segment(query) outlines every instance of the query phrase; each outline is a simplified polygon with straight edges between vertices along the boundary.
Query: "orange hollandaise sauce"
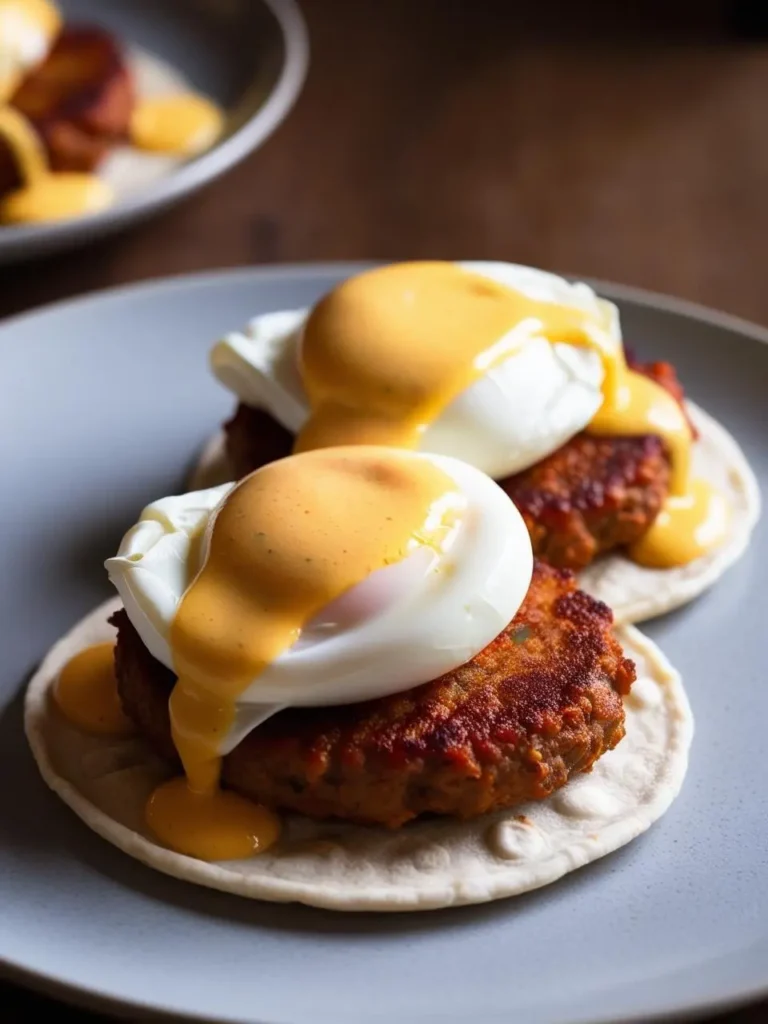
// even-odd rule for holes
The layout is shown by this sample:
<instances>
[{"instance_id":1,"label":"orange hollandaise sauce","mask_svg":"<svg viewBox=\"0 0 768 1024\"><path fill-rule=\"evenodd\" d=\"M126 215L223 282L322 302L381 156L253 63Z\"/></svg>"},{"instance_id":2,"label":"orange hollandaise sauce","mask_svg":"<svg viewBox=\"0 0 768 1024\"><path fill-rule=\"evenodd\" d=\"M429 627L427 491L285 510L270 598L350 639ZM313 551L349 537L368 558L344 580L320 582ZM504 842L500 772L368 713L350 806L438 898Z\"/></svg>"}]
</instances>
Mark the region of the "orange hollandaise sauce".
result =
<instances>
[{"instance_id":1,"label":"orange hollandaise sauce","mask_svg":"<svg viewBox=\"0 0 768 1024\"><path fill-rule=\"evenodd\" d=\"M68 720L84 731L92 734L122 736L131 734L134 730L131 722L123 712L118 693L114 664L114 644L110 641L88 647L76 654L61 670L53 690L54 700L59 709Z\"/></svg>"},{"instance_id":2,"label":"orange hollandaise sauce","mask_svg":"<svg viewBox=\"0 0 768 1024\"><path fill-rule=\"evenodd\" d=\"M450 262L426 261L394 264L363 273L342 283L315 306L305 324L299 355L301 373L311 415L296 439L295 452L342 444L378 444L417 449L422 434L455 397L495 365L514 354L531 335L597 350L604 367L603 404L587 429L593 433L623 436L655 434L662 438L671 461L670 496L647 535L628 552L639 563L656 568L686 564L720 543L726 535L728 516L724 499L704 481L691 479L691 429L679 404L663 387L627 367L621 342L608 331L607 314L587 311L552 302L539 301Z\"/></svg>"},{"instance_id":3,"label":"orange hollandaise sauce","mask_svg":"<svg viewBox=\"0 0 768 1024\"><path fill-rule=\"evenodd\" d=\"M0 109L0 134L11 150L23 184L0 199L0 223L17 224L61 220L99 211L109 206L113 200L113 190L95 175L71 172L53 172L49 170L45 150L38 134L26 118L16 110L7 106Z\"/></svg>"},{"instance_id":4,"label":"orange hollandaise sauce","mask_svg":"<svg viewBox=\"0 0 768 1024\"><path fill-rule=\"evenodd\" d=\"M227 496L208 526L206 559L182 598L168 635L178 679L169 701L172 735L184 769L184 778L165 783L151 796L147 809L147 822L161 841L179 852L207 860L234 859L263 851L279 837L279 822L273 813L220 787L221 749L234 719L237 700L267 666L296 642L305 623L324 607L377 570L401 560L422 544L441 547L456 524L464 499L453 480L429 461L377 447L360 446L320 450L292 456L266 466L241 481Z\"/></svg>"},{"instance_id":5,"label":"orange hollandaise sauce","mask_svg":"<svg viewBox=\"0 0 768 1024\"><path fill-rule=\"evenodd\" d=\"M726 538L730 520L730 507L727 499L704 480L695 478L689 481L681 494L671 493L650 528L629 550L630 557L638 563L649 567L664 568L688 563L717 547Z\"/></svg>"},{"instance_id":6,"label":"orange hollandaise sauce","mask_svg":"<svg viewBox=\"0 0 768 1024\"><path fill-rule=\"evenodd\" d=\"M670 461L669 494L656 518L644 535L627 550L633 561L650 568L671 568L689 563L719 545L726 538L729 521L729 510L726 498L706 481L693 477L691 467L692 430L680 404L668 391L647 377L628 368L621 351L613 369L615 390L605 393L603 403L587 429L593 434L629 436L655 433L664 442Z\"/></svg>"},{"instance_id":7,"label":"orange hollandaise sauce","mask_svg":"<svg viewBox=\"0 0 768 1024\"><path fill-rule=\"evenodd\" d=\"M139 102L132 115L130 127L131 142L138 148L148 151L189 156L199 153L210 147L220 135L223 127L223 115L220 109L208 99L193 93L146 98Z\"/></svg>"}]
</instances>

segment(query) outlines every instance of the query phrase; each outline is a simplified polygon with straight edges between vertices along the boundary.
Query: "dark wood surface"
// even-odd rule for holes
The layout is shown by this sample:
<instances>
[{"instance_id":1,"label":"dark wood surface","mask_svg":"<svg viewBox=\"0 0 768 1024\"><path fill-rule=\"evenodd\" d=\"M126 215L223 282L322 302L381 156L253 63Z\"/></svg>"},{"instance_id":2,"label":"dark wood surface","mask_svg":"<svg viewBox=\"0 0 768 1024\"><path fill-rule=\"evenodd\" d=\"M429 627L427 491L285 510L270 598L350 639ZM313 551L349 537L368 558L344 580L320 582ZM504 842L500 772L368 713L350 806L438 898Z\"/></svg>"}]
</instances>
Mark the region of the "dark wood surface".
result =
<instances>
[{"instance_id":1,"label":"dark wood surface","mask_svg":"<svg viewBox=\"0 0 768 1024\"><path fill-rule=\"evenodd\" d=\"M437 257L505 259L672 293L768 324L764 260L768 230L768 134L765 107L768 90L768 43L733 33L745 20L716 3L583 4L519 3L438 0L304 0L314 49L306 90L287 122L265 146L220 182L158 219L94 246L45 261L0 270L0 317L78 293L131 281L216 267L327 259ZM91 1019L84 1014L0 984L0 1021L26 1022L35 1010L56 1021ZM768 1021L768 1003L717 1019L744 1024ZM622 9L642 6L642 17Z\"/></svg>"}]
</instances>

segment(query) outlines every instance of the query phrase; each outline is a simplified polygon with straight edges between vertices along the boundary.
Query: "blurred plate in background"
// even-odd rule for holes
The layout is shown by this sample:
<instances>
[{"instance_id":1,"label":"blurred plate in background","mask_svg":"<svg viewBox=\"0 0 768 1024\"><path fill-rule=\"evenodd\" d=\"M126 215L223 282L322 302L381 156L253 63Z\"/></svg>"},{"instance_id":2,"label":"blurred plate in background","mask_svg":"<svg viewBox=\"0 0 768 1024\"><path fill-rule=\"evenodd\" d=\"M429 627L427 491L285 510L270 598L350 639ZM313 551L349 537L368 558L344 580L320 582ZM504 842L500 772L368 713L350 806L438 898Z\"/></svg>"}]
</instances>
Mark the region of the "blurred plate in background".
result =
<instances>
[{"instance_id":1,"label":"blurred plate in background","mask_svg":"<svg viewBox=\"0 0 768 1024\"><path fill-rule=\"evenodd\" d=\"M118 203L103 212L66 221L28 226L0 226L0 265L53 253L117 230L157 212L220 176L261 144L287 116L303 85L308 63L308 41L304 20L295 0L59 0L65 24L96 24L109 30L132 57L139 54L139 70L159 69L212 98L226 113L226 131L218 143L198 157L169 168L147 161L148 174L129 180L118 161L107 171L117 181Z\"/></svg>"}]
</instances>

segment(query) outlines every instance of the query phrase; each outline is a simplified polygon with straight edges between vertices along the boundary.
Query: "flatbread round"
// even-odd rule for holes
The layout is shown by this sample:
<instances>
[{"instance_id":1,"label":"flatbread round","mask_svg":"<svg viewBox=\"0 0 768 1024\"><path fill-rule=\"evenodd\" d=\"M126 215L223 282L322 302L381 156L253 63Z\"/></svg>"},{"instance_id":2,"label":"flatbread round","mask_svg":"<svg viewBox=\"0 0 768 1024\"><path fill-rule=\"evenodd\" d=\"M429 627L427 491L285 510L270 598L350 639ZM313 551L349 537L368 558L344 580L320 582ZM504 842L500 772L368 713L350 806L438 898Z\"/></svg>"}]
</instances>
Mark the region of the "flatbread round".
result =
<instances>
[{"instance_id":1,"label":"flatbread round","mask_svg":"<svg viewBox=\"0 0 768 1024\"><path fill-rule=\"evenodd\" d=\"M728 431L695 404L687 403L688 411L700 434L693 448L693 473L712 483L727 496L732 510L729 537L721 547L685 566L669 569L648 569L633 562L622 553L612 553L601 557L579 575L579 586L612 608L616 624L641 622L664 614L693 600L714 584L744 553L761 510L760 492L755 476L738 444ZM223 432L211 439L203 451L190 480L189 489L196 490L218 485L232 479L233 473L227 459Z\"/></svg>"},{"instance_id":2,"label":"flatbread round","mask_svg":"<svg viewBox=\"0 0 768 1024\"><path fill-rule=\"evenodd\" d=\"M601 757L591 773L578 776L548 800L515 807L466 822L446 819L417 822L394 831L285 816L283 837L272 850L248 860L208 863L172 852L157 843L145 825L143 811L148 794L169 772L139 738L115 739L85 735L62 718L51 697L51 689L63 665L82 648L115 636L106 619L121 605L117 598L98 607L53 647L30 682L25 703L25 730L43 779L95 832L134 858L169 875L204 886L262 900L301 903L345 911L411 911L485 902L533 890L613 851L643 832L667 810L683 783L693 731L692 715L680 678L655 645L631 626L616 631L627 655L635 660L639 677L625 703L627 734L615 750Z\"/></svg>"},{"instance_id":3,"label":"flatbread round","mask_svg":"<svg viewBox=\"0 0 768 1024\"><path fill-rule=\"evenodd\" d=\"M693 447L693 472L719 489L728 499L731 510L729 536L724 544L689 564L671 569L650 569L636 564L623 555L611 554L597 560L579 575L579 585L613 609L616 623L639 622L664 614L693 600L714 584L741 556L747 548L752 531L760 516L761 502L757 481L740 447L730 433L708 414L692 403L688 403L688 411L699 433L699 438Z\"/></svg>"}]
</instances>

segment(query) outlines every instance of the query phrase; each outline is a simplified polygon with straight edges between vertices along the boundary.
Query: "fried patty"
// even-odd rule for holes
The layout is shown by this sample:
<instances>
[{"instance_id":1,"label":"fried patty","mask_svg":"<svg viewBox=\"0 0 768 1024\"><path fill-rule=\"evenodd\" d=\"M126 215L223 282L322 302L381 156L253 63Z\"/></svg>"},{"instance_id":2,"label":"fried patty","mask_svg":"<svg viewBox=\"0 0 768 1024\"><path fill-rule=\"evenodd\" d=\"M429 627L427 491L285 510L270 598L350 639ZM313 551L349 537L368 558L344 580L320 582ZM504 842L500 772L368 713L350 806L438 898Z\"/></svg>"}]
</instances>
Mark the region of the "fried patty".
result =
<instances>
[{"instance_id":1,"label":"fried patty","mask_svg":"<svg viewBox=\"0 0 768 1024\"><path fill-rule=\"evenodd\" d=\"M555 566L577 570L586 567L597 555L632 543L641 537L655 519L668 493L670 466L663 444L657 436L625 437L598 437L582 432L557 451L529 469L499 482L519 510L530 533L534 554Z\"/></svg>"},{"instance_id":2,"label":"fried patty","mask_svg":"<svg viewBox=\"0 0 768 1024\"><path fill-rule=\"evenodd\" d=\"M534 554L554 566L576 570L584 568L599 554L635 543L654 521L668 493L670 470L669 456L660 437L653 435L626 437L598 437L582 432L528 470L498 481L522 513L531 536ZM225 424L228 457L238 478L269 462L288 455L292 450L293 436L264 411L240 404L231 420ZM640 364L628 357L629 364L664 387L682 404L684 396L673 367L667 363Z\"/></svg>"},{"instance_id":3,"label":"fried patty","mask_svg":"<svg viewBox=\"0 0 768 1024\"><path fill-rule=\"evenodd\" d=\"M497 809L548 797L576 773L585 772L624 736L623 698L635 680L635 667L612 634L612 611L576 588L572 575L537 562L528 596L510 625L474 659L434 681L408 691L377 700L341 706L284 710L253 731L223 762L223 782L256 802L322 819L333 818L396 827L422 814L450 815L466 819ZM160 755L178 764L170 733L168 699L176 677L148 652L123 610L110 620L117 626L116 667L120 696L125 711Z\"/></svg>"},{"instance_id":4,"label":"fried patty","mask_svg":"<svg viewBox=\"0 0 768 1024\"><path fill-rule=\"evenodd\" d=\"M56 171L92 172L115 143L127 138L130 118L134 103L134 89L130 73L118 46L110 34L96 27L67 27L62 31L45 59L25 77L10 100L11 105L27 117L38 133L46 149L51 168ZM21 183L11 149L0 139L0 194L18 187Z\"/></svg>"}]
</instances>

